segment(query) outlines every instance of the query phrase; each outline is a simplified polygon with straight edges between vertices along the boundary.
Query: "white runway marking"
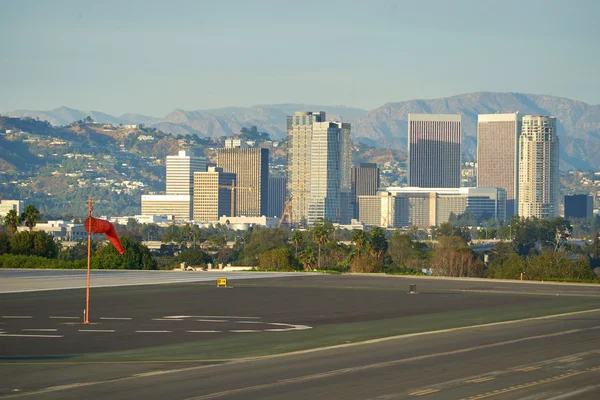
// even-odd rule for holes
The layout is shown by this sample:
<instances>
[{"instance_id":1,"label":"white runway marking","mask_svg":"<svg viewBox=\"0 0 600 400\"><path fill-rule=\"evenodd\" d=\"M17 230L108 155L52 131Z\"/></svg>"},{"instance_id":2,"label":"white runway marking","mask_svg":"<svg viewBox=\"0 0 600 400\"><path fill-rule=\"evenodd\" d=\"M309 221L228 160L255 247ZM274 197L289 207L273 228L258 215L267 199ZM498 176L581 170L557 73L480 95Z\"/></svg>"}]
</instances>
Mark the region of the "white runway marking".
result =
<instances>
[{"instance_id":1,"label":"white runway marking","mask_svg":"<svg viewBox=\"0 0 600 400\"><path fill-rule=\"evenodd\" d=\"M260 330L231 330L228 332L239 333L248 333L263 332Z\"/></svg>"},{"instance_id":2,"label":"white runway marking","mask_svg":"<svg viewBox=\"0 0 600 400\"><path fill-rule=\"evenodd\" d=\"M246 324L265 324L264 322L260 321L234 321L235 323Z\"/></svg>"},{"instance_id":3,"label":"white runway marking","mask_svg":"<svg viewBox=\"0 0 600 400\"><path fill-rule=\"evenodd\" d=\"M30 319L33 317L31 316L2 316L2 318L9 319Z\"/></svg>"},{"instance_id":4,"label":"white runway marking","mask_svg":"<svg viewBox=\"0 0 600 400\"><path fill-rule=\"evenodd\" d=\"M239 319L259 319L262 317L256 317L238 316L194 316L194 318L220 318Z\"/></svg>"},{"instance_id":5,"label":"white runway marking","mask_svg":"<svg viewBox=\"0 0 600 400\"><path fill-rule=\"evenodd\" d=\"M43 335L23 334L8 334L2 333L1 335L0 333L0 337L20 337L39 338L61 338L65 336L61 335Z\"/></svg>"},{"instance_id":6,"label":"white runway marking","mask_svg":"<svg viewBox=\"0 0 600 400\"><path fill-rule=\"evenodd\" d=\"M51 316L48 318L53 319L81 319L81 317L65 316Z\"/></svg>"},{"instance_id":7,"label":"white runway marking","mask_svg":"<svg viewBox=\"0 0 600 400\"><path fill-rule=\"evenodd\" d=\"M33 329L22 329L22 331L37 332L55 332L58 330L56 329L42 329L44 328L37 329L31 328Z\"/></svg>"},{"instance_id":8,"label":"white runway marking","mask_svg":"<svg viewBox=\"0 0 600 400\"><path fill-rule=\"evenodd\" d=\"M200 322L210 322L221 323L230 322L226 320L222 320L204 319L198 319L195 321Z\"/></svg>"},{"instance_id":9,"label":"white runway marking","mask_svg":"<svg viewBox=\"0 0 600 400\"><path fill-rule=\"evenodd\" d=\"M116 331L114 330L95 330L89 329L91 330L80 329L79 332L83 332L100 333L113 333Z\"/></svg>"},{"instance_id":10,"label":"white runway marking","mask_svg":"<svg viewBox=\"0 0 600 400\"><path fill-rule=\"evenodd\" d=\"M173 331L165 330L137 330L134 332L139 333L170 333Z\"/></svg>"},{"instance_id":11,"label":"white runway marking","mask_svg":"<svg viewBox=\"0 0 600 400\"><path fill-rule=\"evenodd\" d=\"M132 318L130 317L101 317L98 319L103 320L132 320Z\"/></svg>"},{"instance_id":12,"label":"white runway marking","mask_svg":"<svg viewBox=\"0 0 600 400\"><path fill-rule=\"evenodd\" d=\"M289 331L289 329L266 329L263 331L268 332L282 332Z\"/></svg>"},{"instance_id":13,"label":"white runway marking","mask_svg":"<svg viewBox=\"0 0 600 400\"><path fill-rule=\"evenodd\" d=\"M219 333L223 331L213 330L186 330L186 332L191 333Z\"/></svg>"},{"instance_id":14,"label":"white runway marking","mask_svg":"<svg viewBox=\"0 0 600 400\"><path fill-rule=\"evenodd\" d=\"M184 321L184 319L167 318L154 318L153 321Z\"/></svg>"}]
</instances>

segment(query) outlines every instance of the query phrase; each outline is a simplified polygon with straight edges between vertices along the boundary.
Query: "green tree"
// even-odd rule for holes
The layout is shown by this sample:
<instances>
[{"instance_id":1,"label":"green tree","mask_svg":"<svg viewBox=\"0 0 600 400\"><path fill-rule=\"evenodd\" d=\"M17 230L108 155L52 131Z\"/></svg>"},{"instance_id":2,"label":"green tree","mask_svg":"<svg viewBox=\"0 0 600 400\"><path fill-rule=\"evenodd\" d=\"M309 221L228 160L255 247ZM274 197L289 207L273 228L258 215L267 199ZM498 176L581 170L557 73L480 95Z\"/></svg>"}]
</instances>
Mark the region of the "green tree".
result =
<instances>
[{"instance_id":1,"label":"green tree","mask_svg":"<svg viewBox=\"0 0 600 400\"><path fill-rule=\"evenodd\" d=\"M310 270L314 269L314 267L317 261L314 251L311 247L307 247L301 252L300 257L300 261L304 267L305 270Z\"/></svg>"},{"instance_id":2,"label":"green tree","mask_svg":"<svg viewBox=\"0 0 600 400\"><path fill-rule=\"evenodd\" d=\"M19 215L15 212L17 211L13 209L8 211L4 218L4 222L5 226L9 229L10 233L13 234L17 231L17 228L21 221Z\"/></svg>"},{"instance_id":3,"label":"green tree","mask_svg":"<svg viewBox=\"0 0 600 400\"><path fill-rule=\"evenodd\" d=\"M26 227L28 227L30 232L31 232L39 220L40 216L40 212L33 204L29 204L25 209L21 216L21 220L23 220Z\"/></svg>"},{"instance_id":4,"label":"green tree","mask_svg":"<svg viewBox=\"0 0 600 400\"><path fill-rule=\"evenodd\" d=\"M212 258L207 254L201 250L191 248L193 249L188 249L182 252L173 258L178 263L184 262L188 265L193 266L200 266L205 267L208 263L212 263Z\"/></svg>"},{"instance_id":5,"label":"green tree","mask_svg":"<svg viewBox=\"0 0 600 400\"><path fill-rule=\"evenodd\" d=\"M385 253L387 252L388 247L388 243L385 237L385 231L380 227L375 227L369 231L369 233L367 242L369 250L372 256L374 256L378 262L383 261Z\"/></svg>"},{"instance_id":6,"label":"green tree","mask_svg":"<svg viewBox=\"0 0 600 400\"><path fill-rule=\"evenodd\" d=\"M421 261L424 256L423 251L423 246L419 243L412 240L409 235L403 234L394 234L390 239L388 252L395 267L402 269L419 269L421 266Z\"/></svg>"},{"instance_id":7,"label":"green tree","mask_svg":"<svg viewBox=\"0 0 600 400\"><path fill-rule=\"evenodd\" d=\"M329 241L329 232L327 228L322 224L317 224L313 227L312 234L313 241L318 247L317 269L321 269L321 247Z\"/></svg>"},{"instance_id":8,"label":"green tree","mask_svg":"<svg viewBox=\"0 0 600 400\"><path fill-rule=\"evenodd\" d=\"M11 239L10 245L12 254L21 255L31 255L33 246L33 235L26 231L22 231L14 234Z\"/></svg>"},{"instance_id":9,"label":"green tree","mask_svg":"<svg viewBox=\"0 0 600 400\"><path fill-rule=\"evenodd\" d=\"M0 232L0 255L5 254L9 254L11 253L11 249L10 244L11 238L4 232Z\"/></svg>"},{"instance_id":10,"label":"green tree","mask_svg":"<svg viewBox=\"0 0 600 400\"><path fill-rule=\"evenodd\" d=\"M58 253L58 247L56 243L53 239L52 235L45 233L47 232L38 231L31 234L32 238L32 248L30 254L47 258L56 258Z\"/></svg>"},{"instance_id":11,"label":"green tree","mask_svg":"<svg viewBox=\"0 0 600 400\"><path fill-rule=\"evenodd\" d=\"M288 241L288 231L283 229L275 228L268 229L256 229L249 233L245 240L245 245L241 256L237 263L241 265L247 265L254 266L258 265L259 259L258 260L259 255L269 250L286 246Z\"/></svg>"},{"instance_id":12,"label":"green tree","mask_svg":"<svg viewBox=\"0 0 600 400\"><path fill-rule=\"evenodd\" d=\"M277 270L282 271L297 270L299 266L294 255L290 249L283 246L282 248L272 249L265 252L259 255L259 268L265 270Z\"/></svg>"},{"instance_id":13,"label":"green tree","mask_svg":"<svg viewBox=\"0 0 600 400\"><path fill-rule=\"evenodd\" d=\"M298 258L298 251L299 247L303 246L304 242L304 236L302 232L298 230L295 230L292 234L290 240L292 244L295 248L295 257Z\"/></svg>"},{"instance_id":14,"label":"green tree","mask_svg":"<svg viewBox=\"0 0 600 400\"><path fill-rule=\"evenodd\" d=\"M352 242L355 246L360 256L362 249L364 249L366 245L367 239L367 237L365 233L362 229L354 229L351 238Z\"/></svg>"},{"instance_id":15,"label":"green tree","mask_svg":"<svg viewBox=\"0 0 600 400\"><path fill-rule=\"evenodd\" d=\"M438 239L438 243L435 245L433 257L431 264L433 274L442 276L463 277L479 277L483 276L483 262L476 260L472 251L461 237L455 236L443 236Z\"/></svg>"},{"instance_id":16,"label":"green tree","mask_svg":"<svg viewBox=\"0 0 600 400\"><path fill-rule=\"evenodd\" d=\"M522 257L515 252L514 251L495 258L490 262L487 272L487 278L504 279L519 279L521 275L524 271L525 265Z\"/></svg>"},{"instance_id":17,"label":"green tree","mask_svg":"<svg viewBox=\"0 0 600 400\"><path fill-rule=\"evenodd\" d=\"M149 249L138 241L128 237L122 237L121 242L125 251L123 255L119 254L112 244L109 243L99 248L92 260L93 267L100 269L115 269L148 270L155 270L158 266L157 262L152 255Z\"/></svg>"}]
</instances>

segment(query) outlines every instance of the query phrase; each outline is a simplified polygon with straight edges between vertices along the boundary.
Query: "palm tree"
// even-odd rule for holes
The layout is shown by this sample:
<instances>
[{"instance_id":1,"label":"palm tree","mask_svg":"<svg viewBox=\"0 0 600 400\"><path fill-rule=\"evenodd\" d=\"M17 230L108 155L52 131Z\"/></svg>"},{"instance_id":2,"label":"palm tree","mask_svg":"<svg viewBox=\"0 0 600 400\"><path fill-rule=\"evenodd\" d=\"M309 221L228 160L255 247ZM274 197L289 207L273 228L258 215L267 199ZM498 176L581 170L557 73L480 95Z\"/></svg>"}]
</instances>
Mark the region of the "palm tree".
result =
<instances>
[{"instance_id":1,"label":"palm tree","mask_svg":"<svg viewBox=\"0 0 600 400\"><path fill-rule=\"evenodd\" d=\"M25 209L21 216L21 218L29 229L30 233L39 220L40 216L40 212L39 211L33 204L29 204Z\"/></svg>"},{"instance_id":2,"label":"palm tree","mask_svg":"<svg viewBox=\"0 0 600 400\"><path fill-rule=\"evenodd\" d=\"M329 231L326 227L321 224L314 226L312 234L314 243L318 245L318 269L322 268L321 267L321 247L328 242L329 238Z\"/></svg>"},{"instance_id":3,"label":"palm tree","mask_svg":"<svg viewBox=\"0 0 600 400\"><path fill-rule=\"evenodd\" d=\"M303 265L305 270L309 270L313 269L313 267L316 261L314 252L312 248L308 247L300 254L300 261Z\"/></svg>"},{"instance_id":4,"label":"palm tree","mask_svg":"<svg viewBox=\"0 0 600 400\"><path fill-rule=\"evenodd\" d=\"M17 227L20 223L20 218L14 209L12 209L7 213L4 219L4 223L11 233L12 234L13 234L17 231Z\"/></svg>"},{"instance_id":5,"label":"palm tree","mask_svg":"<svg viewBox=\"0 0 600 400\"><path fill-rule=\"evenodd\" d=\"M298 257L298 248L303 245L304 241L304 239L303 235L301 231L295 230L292 235L290 240L292 244L295 248L295 255L297 259Z\"/></svg>"},{"instance_id":6,"label":"palm tree","mask_svg":"<svg viewBox=\"0 0 600 400\"><path fill-rule=\"evenodd\" d=\"M351 239L355 246L358 251L359 256L361 251L365 246L366 242L366 236L363 230L359 229L355 229L352 234Z\"/></svg>"}]
</instances>

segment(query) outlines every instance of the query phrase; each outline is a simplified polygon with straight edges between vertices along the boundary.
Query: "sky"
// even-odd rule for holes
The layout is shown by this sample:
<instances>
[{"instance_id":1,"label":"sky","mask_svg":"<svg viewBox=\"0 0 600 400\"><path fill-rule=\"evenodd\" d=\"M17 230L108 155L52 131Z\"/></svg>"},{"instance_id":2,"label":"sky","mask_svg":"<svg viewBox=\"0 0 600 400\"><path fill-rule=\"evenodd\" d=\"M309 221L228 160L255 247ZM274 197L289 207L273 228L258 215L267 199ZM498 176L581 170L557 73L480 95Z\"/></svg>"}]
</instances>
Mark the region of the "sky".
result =
<instances>
[{"instance_id":1,"label":"sky","mask_svg":"<svg viewBox=\"0 0 600 400\"><path fill-rule=\"evenodd\" d=\"M196 1L110 0L0 0L0 111L47 110L61 106L106 112L115 115L131 112L160 117L176 109L192 110L263 104L293 103L352 106L371 110L388 102L444 97L478 91L516 92L555 95L600 105L600 1L592 0L368 0L301 0L200 0Z\"/></svg>"}]
</instances>

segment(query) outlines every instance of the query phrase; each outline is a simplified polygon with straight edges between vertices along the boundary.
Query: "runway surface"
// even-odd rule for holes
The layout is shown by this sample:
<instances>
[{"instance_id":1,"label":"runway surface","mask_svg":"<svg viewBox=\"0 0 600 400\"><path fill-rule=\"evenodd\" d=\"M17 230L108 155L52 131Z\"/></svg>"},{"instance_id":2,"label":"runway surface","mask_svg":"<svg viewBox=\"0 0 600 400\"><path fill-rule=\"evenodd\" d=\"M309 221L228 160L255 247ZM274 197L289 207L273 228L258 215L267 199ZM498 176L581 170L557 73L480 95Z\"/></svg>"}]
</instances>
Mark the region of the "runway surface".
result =
<instances>
[{"instance_id":1,"label":"runway surface","mask_svg":"<svg viewBox=\"0 0 600 400\"><path fill-rule=\"evenodd\" d=\"M304 276L307 274L289 273L249 272L211 271L194 272L188 271L138 271L116 270L91 270L91 287L109 287L191 282L216 281L217 277L224 277L237 280L300 275ZM81 288L86 286L87 270L53 270L45 269L35 270L13 269L0 269L0 293L7 293L75 288Z\"/></svg>"},{"instance_id":2,"label":"runway surface","mask_svg":"<svg viewBox=\"0 0 600 400\"><path fill-rule=\"evenodd\" d=\"M124 399L137 398L160 399L305 399L312 398L379 399L427 398L436 399L585 399L600 398L600 287L590 286L378 276L322 275L239 280L232 280L232 288L217 288L210 282L94 289L91 325L82 325L79 320L83 293L80 289L0 295L0 397L52 399ZM410 283L417 284L418 295L406 293Z\"/></svg>"}]
</instances>

